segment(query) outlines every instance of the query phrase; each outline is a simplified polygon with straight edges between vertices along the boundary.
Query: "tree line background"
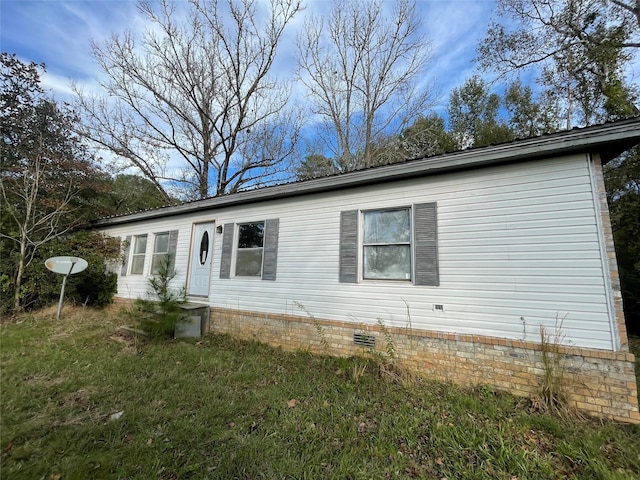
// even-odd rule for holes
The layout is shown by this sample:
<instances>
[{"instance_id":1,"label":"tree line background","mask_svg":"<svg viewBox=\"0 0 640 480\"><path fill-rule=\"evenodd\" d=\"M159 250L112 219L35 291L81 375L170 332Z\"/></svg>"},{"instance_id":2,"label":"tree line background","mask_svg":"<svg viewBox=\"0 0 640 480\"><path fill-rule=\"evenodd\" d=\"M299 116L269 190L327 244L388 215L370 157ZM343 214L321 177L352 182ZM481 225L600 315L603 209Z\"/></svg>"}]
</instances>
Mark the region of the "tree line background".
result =
<instances>
[{"instance_id":1,"label":"tree line background","mask_svg":"<svg viewBox=\"0 0 640 480\"><path fill-rule=\"evenodd\" d=\"M640 45L640 4L633 0L498 0L495 15L477 48L476 73L451 91L443 104L431 71L431 44L414 1L402 0L390 4L380 1L334 0L326 13L306 16L295 43L296 62L288 77L275 76L274 63L283 43L283 33L305 8L300 0L190 0L187 5L163 0L138 4L150 27L141 32L116 32L107 42L91 44L93 57L102 71L100 92L88 92L74 84L75 99L69 103L58 102L39 86L45 65L23 63L12 53L1 53L2 161L0 181L3 207L0 222L0 283L2 312L41 305L55 290L45 286L57 280L42 273L42 261L53 254L71 254L86 244L105 258L91 277L104 279L90 291L80 288L89 281L78 278L77 301L102 304L116 287L108 263L118 261L120 247L108 239L81 230L91 219L296 180L304 180L463 149L494 144L638 115L638 86L630 76ZM640 149L634 148L605 166L605 176L629 330L640 334Z\"/></svg>"}]
</instances>

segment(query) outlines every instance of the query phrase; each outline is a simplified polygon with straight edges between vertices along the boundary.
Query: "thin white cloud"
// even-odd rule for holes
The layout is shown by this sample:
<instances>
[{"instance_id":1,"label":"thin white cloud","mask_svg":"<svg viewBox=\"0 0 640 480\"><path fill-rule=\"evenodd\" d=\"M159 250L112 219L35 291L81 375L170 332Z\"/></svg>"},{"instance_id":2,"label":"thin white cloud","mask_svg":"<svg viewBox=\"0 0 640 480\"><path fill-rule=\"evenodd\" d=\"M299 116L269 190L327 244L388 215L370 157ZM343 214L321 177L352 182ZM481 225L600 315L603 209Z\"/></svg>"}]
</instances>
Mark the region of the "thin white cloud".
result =
<instances>
[{"instance_id":1,"label":"thin white cloud","mask_svg":"<svg viewBox=\"0 0 640 480\"><path fill-rule=\"evenodd\" d=\"M0 2L1 14L1 26L0 41L3 51L17 54L21 60L47 64L47 75L42 79L48 83L47 87L64 96L69 94L69 86L60 80L66 77L68 85L71 79L83 82L100 74L91 56L90 40L102 41L115 32L121 31L128 25L134 25L138 17L134 1L111 1L69 2L61 1L20 1L4 0Z\"/></svg>"},{"instance_id":2,"label":"thin white cloud","mask_svg":"<svg viewBox=\"0 0 640 480\"><path fill-rule=\"evenodd\" d=\"M47 91L51 91L56 98L65 100L73 97L74 93L70 85L70 78L57 75L50 72L45 72L41 77L41 86Z\"/></svg>"},{"instance_id":3,"label":"thin white cloud","mask_svg":"<svg viewBox=\"0 0 640 480\"><path fill-rule=\"evenodd\" d=\"M434 50L433 61L430 67L430 73L435 77L437 86L442 93L446 95L454 88L462 85L466 79L475 73L476 66L473 62L476 52L476 47L485 34L487 26L496 2L487 1L428 1L418 2L423 12L426 33L431 40Z\"/></svg>"},{"instance_id":4,"label":"thin white cloud","mask_svg":"<svg viewBox=\"0 0 640 480\"><path fill-rule=\"evenodd\" d=\"M48 88L66 98L70 92L68 84L72 79L91 91L97 88L96 79L102 75L91 56L90 41L103 42L113 34L125 31L142 32L147 25L132 0L64 1L22 1L4 0L0 2L2 28L0 39L3 51L16 52L23 61L46 62L48 71L45 79ZM417 1L418 11L423 15L425 32L434 47L433 60L427 76L431 77L440 91L447 92L452 88L461 84L473 71L471 60L475 53L475 47L482 36L494 4L493 0L487 1L429 1ZM291 78L295 65L295 37L304 24L305 17L312 14L326 13L331 7L332 2L328 0L310 0L305 3L305 8L291 23L286 32L273 73L281 79Z\"/></svg>"}]
</instances>

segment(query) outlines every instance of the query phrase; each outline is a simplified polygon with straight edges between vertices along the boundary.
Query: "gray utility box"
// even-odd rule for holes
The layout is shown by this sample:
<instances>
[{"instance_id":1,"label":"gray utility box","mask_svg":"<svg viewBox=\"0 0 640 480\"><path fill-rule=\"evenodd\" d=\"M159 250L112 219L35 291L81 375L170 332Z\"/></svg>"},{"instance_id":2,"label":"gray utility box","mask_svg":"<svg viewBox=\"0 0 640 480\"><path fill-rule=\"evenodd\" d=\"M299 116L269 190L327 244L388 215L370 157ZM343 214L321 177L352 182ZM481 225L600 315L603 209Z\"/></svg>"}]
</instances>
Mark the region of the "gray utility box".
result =
<instances>
[{"instance_id":1,"label":"gray utility box","mask_svg":"<svg viewBox=\"0 0 640 480\"><path fill-rule=\"evenodd\" d=\"M209 329L210 310L209 305L190 302L188 302L181 305L183 316L183 320L176 324L174 336L176 338L199 338L207 333Z\"/></svg>"}]
</instances>

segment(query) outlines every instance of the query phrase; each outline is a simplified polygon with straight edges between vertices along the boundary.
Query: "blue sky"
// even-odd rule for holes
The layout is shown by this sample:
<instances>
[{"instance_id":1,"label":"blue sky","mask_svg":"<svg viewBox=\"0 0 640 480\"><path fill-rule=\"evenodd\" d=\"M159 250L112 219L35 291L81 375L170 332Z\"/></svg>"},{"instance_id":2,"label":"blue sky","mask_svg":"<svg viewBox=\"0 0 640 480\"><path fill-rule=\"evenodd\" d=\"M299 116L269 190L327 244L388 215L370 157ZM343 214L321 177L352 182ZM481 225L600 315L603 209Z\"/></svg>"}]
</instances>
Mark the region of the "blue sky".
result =
<instances>
[{"instance_id":1,"label":"blue sky","mask_svg":"<svg viewBox=\"0 0 640 480\"><path fill-rule=\"evenodd\" d=\"M71 89L71 82L76 83L83 91L102 95L99 83L102 73L91 56L91 41L102 44L114 34L120 34L126 31L141 32L147 27L133 0L0 0L0 51L16 54L21 61L46 64L46 72L41 79L43 87L58 101L73 102L75 96ZM417 7L423 18L424 33L431 42L433 52L424 81L433 86L437 102L434 106L439 113L446 114L445 108L451 90L462 85L475 71L472 61L478 43L484 35L495 5L494 0L417 0ZM282 79L291 77L295 68L295 39L308 14L327 12L331 7L331 0L304 0L306 9L291 22L286 31L272 72ZM184 166L182 160L172 157L166 167L168 172L178 171ZM115 159L110 152L101 150L97 153L105 159ZM306 132L313 132L317 125L309 121ZM293 91L302 96L304 91L299 84ZM304 139L314 137L303 132ZM300 142L301 153L306 142ZM181 4L187 0L174 0ZM299 97L291 100L304 100Z\"/></svg>"},{"instance_id":2,"label":"blue sky","mask_svg":"<svg viewBox=\"0 0 640 480\"><path fill-rule=\"evenodd\" d=\"M91 40L101 43L115 33L120 33L127 29L138 31L145 27L134 1L112 0L77 0L73 1L51 0L0 0L0 46L3 52L16 53L22 61L32 61L46 64L47 72L43 78L43 85L59 100L71 99L70 82L75 81L90 89L95 88L101 73L91 57L90 44ZM418 0L417 5L423 17L425 33L432 42L434 53L427 75L431 78L441 95L441 100L444 104L451 89L462 85L465 79L474 73L474 66L471 61L475 54L475 47L484 34L494 7L494 0ZM311 12L321 12L330 8L330 2L321 0L306 0L307 8L290 26L288 33L289 39L282 43L280 60L277 64L279 76L286 76L293 67L294 60L292 48L296 30L302 26L304 15Z\"/></svg>"}]
</instances>

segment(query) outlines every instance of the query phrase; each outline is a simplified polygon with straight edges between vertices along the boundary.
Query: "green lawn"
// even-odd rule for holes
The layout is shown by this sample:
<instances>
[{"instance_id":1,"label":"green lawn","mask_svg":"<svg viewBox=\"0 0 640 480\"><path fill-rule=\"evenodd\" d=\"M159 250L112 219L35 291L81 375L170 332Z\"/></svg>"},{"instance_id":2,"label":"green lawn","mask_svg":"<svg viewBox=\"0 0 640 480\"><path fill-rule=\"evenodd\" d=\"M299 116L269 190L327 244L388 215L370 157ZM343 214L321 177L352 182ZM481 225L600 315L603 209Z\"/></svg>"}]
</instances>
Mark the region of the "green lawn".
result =
<instances>
[{"instance_id":1,"label":"green lawn","mask_svg":"<svg viewBox=\"0 0 640 480\"><path fill-rule=\"evenodd\" d=\"M392 382L372 360L323 357L302 352L291 354L256 343L238 342L226 336L211 335L200 341L146 342L118 333L115 313L65 308L62 321L55 321L55 310L22 317L18 323L6 323L0 327L1 384L0 479L198 479L202 478L337 479L421 478L436 479L508 479L596 478L637 479L640 471L640 427L573 417L559 418L530 411L531 402L485 388L467 389L410 379Z\"/></svg>"}]
</instances>

